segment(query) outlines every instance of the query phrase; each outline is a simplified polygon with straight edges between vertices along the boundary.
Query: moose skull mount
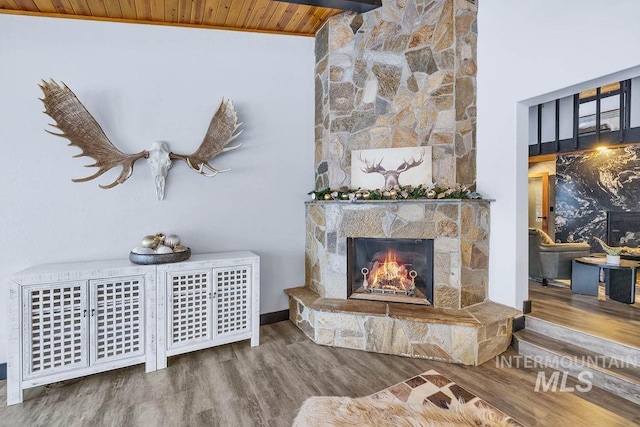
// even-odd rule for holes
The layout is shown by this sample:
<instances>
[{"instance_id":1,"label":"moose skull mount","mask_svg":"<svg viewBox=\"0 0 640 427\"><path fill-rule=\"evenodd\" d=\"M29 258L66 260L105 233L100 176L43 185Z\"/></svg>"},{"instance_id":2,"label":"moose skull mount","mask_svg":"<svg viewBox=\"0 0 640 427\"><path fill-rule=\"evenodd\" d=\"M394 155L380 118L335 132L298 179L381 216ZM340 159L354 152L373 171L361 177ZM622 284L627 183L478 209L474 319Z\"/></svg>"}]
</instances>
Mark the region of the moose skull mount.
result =
<instances>
[{"instance_id":1,"label":"moose skull mount","mask_svg":"<svg viewBox=\"0 0 640 427\"><path fill-rule=\"evenodd\" d=\"M156 189L156 193L158 200L163 200L164 196L164 190L165 182L168 172L171 167L171 154L166 143L162 142L154 142L149 150L147 161L154 179Z\"/></svg>"},{"instance_id":2,"label":"moose skull mount","mask_svg":"<svg viewBox=\"0 0 640 427\"><path fill-rule=\"evenodd\" d=\"M158 200L163 200L165 181L173 160L184 160L190 169L204 176L211 177L230 169L221 170L210 165L209 161L219 154L239 148L241 144L230 147L226 146L239 136L243 131L235 132L243 124L237 122L237 115L231 100L223 100L212 118L204 138L197 150L188 156L171 152L165 142L154 142L150 149L134 154L123 153L112 144L98 123L74 94L63 82L62 87L51 79L48 83L44 80L40 86L44 94L45 113L57 122L53 125L63 133L46 132L68 139L71 145L80 148L82 152L73 157L85 156L94 159L95 163L85 166L98 168L98 171L88 177L71 180L75 182L84 182L95 179L116 166L122 166L120 174L111 184L98 186L105 189L111 188L123 183L132 175L134 163L139 159L146 158L153 176Z\"/></svg>"}]
</instances>

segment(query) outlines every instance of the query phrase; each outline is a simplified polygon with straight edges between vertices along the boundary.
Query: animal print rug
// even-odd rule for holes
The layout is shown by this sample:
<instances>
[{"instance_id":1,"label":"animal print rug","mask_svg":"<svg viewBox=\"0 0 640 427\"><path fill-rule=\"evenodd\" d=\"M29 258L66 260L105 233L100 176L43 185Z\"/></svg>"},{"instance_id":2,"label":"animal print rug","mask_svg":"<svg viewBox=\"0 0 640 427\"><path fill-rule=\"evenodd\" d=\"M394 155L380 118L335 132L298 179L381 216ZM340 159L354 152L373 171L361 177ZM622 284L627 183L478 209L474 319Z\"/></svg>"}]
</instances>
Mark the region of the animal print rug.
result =
<instances>
[{"instance_id":1,"label":"animal print rug","mask_svg":"<svg viewBox=\"0 0 640 427\"><path fill-rule=\"evenodd\" d=\"M521 426L517 422L499 410L440 374L434 370L430 370L365 398L331 397L313 397L306 400L293 423L293 427L348 426L352 425L381 427L388 426L400 427L435 426L481 426L504 427Z\"/></svg>"}]
</instances>

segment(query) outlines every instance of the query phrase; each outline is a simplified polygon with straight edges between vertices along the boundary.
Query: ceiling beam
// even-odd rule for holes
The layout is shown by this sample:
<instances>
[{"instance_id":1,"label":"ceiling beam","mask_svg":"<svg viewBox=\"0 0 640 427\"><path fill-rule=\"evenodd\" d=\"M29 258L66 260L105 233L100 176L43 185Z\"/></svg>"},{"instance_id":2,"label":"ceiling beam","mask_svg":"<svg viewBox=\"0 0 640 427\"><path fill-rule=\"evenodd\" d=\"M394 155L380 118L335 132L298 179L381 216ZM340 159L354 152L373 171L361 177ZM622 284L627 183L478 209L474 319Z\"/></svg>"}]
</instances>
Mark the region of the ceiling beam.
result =
<instances>
[{"instance_id":1,"label":"ceiling beam","mask_svg":"<svg viewBox=\"0 0 640 427\"><path fill-rule=\"evenodd\" d=\"M328 8L349 11L353 11L359 13L363 13L378 8L382 6L382 0L287 0L283 2L307 5L318 7ZM275 1L282 1L280 0L272 0Z\"/></svg>"}]
</instances>

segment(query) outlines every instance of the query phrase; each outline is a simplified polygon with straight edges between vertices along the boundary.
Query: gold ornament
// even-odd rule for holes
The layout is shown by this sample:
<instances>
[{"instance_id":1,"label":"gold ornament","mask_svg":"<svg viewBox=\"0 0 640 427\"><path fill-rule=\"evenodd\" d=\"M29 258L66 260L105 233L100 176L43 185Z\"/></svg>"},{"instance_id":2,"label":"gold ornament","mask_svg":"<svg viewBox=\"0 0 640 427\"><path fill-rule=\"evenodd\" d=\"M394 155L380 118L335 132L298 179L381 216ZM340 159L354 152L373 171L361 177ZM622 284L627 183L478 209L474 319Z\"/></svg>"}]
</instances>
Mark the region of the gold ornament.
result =
<instances>
[{"instance_id":1,"label":"gold ornament","mask_svg":"<svg viewBox=\"0 0 640 427\"><path fill-rule=\"evenodd\" d=\"M331 200L332 198L331 194L325 194L324 196L324 200Z\"/></svg>"},{"instance_id":2,"label":"gold ornament","mask_svg":"<svg viewBox=\"0 0 640 427\"><path fill-rule=\"evenodd\" d=\"M147 235L145 236L144 236L141 242L141 246L147 248L155 249L160 243L160 238L156 235Z\"/></svg>"},{"instance_id":3,"label":"gold ornament","mask_svg":"<svg viewBox=\"0 0 640 427\"><path fill-rule=\"evenodd\" d=\"M429 190L427 193L427 198L431 199L435 198L437 194L435 190Z\"/></svg>"},{"instance_id":4,"label":"gold ornament","mask_svg":"<svg viewBox=\"0 0 640 427\"><path fill-rule=\"evenodd\" d=\"M362 193L362 198L366 200L368 200L370 197L370 192L368 191L366 191Z\"/></svg>"}]
</instances>

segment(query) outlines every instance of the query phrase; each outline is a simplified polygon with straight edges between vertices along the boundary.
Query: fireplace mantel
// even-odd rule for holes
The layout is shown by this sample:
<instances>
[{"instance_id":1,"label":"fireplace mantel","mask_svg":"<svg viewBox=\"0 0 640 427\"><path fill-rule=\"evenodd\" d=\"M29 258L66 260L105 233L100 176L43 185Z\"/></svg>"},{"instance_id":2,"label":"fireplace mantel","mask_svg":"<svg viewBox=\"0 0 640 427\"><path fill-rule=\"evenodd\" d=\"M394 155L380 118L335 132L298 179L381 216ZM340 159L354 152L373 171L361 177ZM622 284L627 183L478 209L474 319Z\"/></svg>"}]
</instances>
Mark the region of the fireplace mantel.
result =
<instances>
[{"instance_id":1,"label":"fireplace mantel","mask_svg":"<svg viewBox=\"0 0 640 427\"><path fill-rule=\"evenodd\" d=\"M329 200L312 200L305 202L306 205L321 204L340 204L357 205L384 204L396 205L401 204L409 204L413 203L420 204L452 204L471 203L486 204L496 201L493 199L464 199L443 198L439 199L408 199L368 200Z\"/></svg>"}]
</instances>

